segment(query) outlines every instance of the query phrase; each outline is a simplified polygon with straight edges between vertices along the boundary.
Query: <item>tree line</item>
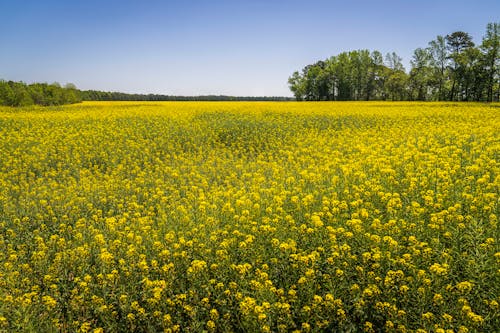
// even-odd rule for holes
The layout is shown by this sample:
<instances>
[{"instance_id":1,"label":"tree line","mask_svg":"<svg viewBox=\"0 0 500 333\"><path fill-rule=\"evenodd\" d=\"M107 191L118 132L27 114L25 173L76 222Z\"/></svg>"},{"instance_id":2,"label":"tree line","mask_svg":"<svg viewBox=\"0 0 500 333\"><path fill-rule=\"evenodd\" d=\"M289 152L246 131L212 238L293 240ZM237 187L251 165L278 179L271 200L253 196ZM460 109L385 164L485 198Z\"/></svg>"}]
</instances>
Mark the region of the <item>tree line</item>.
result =
<instances>
[{"instance_id":1,"label":"tree line","mask_svg":"<svg viewBox=\"0 0 500 333\"><path fill-rule=\"evenodd\" d=\"M93 101L284 101L293 100L293 98L277 96L237 96L215 95L185 96L181 96L157 94L134 94L118 92L111 92L92 90L81 91L82 100Z\"/></svg>"},{"instance_id":2,"label":"tree line","mask_svg":"<svg viewBox=\"0 0 500 333\"><path fill-rule=\"evenodd\" d=\"M300 73L296 70L288 80L289 86L296 99L310 101L381 100L455 101L499 101L500 95L500 23L489 23L480 45L476 46L467 32L457 31L445 36L438 36L424 48L418 48L414 51L409 72L405 71L401 58L395 53L388 53L385 57L378 51L359 50L341 53L324 60L305 66Z\"/></svg>"},{"instance_id":3,"label":"tree line","mask_svg":"<svg viewBox=\"0 0 500 333\"><path fill-rule=\"evenodd\" d=\"M416 49L410 62L411 68L407 73L400 58L394 51L383 56L380 51L359 50L341 53L324 60L305 66L300 73L296 70L288 80L289 86L296 100L318 101L367 100L408 100L431 101L500 101L500 23L489 23L481 43L477 47L469 34L462 31L457 31L445 36L438 36L425 47ZM67 85L40 83L27 84L22 82L0 80L0 105L15 106L41 105L45 106L77 103L83 100L102 101L283 101L291 99L286 97L249 97L212 95L200 96L176 96L156 94L133 94L90 90L80 91L72 83Z\"/></svg>"},{"instance_id":4,"label":"tree line","mask_svg":"<svg viewBox=\"0 0 500 333\"><path fill-rule=\"evenodd\" d=\"M23 82L5 81L0 79L0 105L17 107L34 105L51 106L77 103L83 101L288 101L293 99L288 97L272 96L235 96L215 95L193 96L179 96L156 94L133 94L118 92L110 92L94 90L78 90L75 85L70 83L63 87L58 83L49 84L45 83L39 83L27 84Z\"/></svg>"},{"instance_id":5,"label":"tree line","mask_svg":"<svg viewBox=\"0 0 500 333\"><path fill-rule=\"evenodd\" d=\"M81 101L80 91L72 84L68 84L63 87L57 83L50 84L44 83L39 83L27 84L22 82L6 81L0 80L0 105L11 106L27 106L36 104L45 106L77 103Z\"/></svg>"}]
</instances>

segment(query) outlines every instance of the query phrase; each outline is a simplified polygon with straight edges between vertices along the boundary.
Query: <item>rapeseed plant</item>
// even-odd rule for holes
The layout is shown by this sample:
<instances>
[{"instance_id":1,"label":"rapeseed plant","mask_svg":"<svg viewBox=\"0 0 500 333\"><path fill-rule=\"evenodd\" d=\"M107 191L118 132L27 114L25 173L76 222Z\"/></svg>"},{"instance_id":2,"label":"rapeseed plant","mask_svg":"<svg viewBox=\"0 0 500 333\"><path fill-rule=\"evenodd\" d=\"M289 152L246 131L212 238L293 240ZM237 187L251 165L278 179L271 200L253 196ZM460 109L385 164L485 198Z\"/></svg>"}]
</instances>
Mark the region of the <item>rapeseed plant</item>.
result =
<instances>
[{"instance_id":1,"label":"rapeseed plant","mask_svg":"<svg viewBox=\"0 0 500 333\"><path fill-rule=\"evenodd\" d=\"M499 245L500 121L497 104L395 103L191 103L88 102L64 107L0 108L0 331L151 332L209 331L314 332L348 331L441 332L492 332L500 328L500 249Z\"/></svg>"}]
</instances>

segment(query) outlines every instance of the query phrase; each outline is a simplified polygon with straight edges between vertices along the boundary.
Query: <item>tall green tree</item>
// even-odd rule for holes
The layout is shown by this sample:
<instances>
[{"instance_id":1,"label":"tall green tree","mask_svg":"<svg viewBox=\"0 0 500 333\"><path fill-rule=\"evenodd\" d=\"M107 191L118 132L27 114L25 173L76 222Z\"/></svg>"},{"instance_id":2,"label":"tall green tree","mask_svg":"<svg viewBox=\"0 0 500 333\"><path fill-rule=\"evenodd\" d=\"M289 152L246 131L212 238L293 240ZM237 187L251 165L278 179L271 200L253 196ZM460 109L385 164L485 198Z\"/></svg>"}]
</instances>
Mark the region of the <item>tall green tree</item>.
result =
<instances>
[{"instance_id":1,"label":"tall green tree","mask_svg":"<svg viewBox=\"0 0 500 333\"><path fill-rule=\"evenodd\" d=\"M303 71L303 75L305 78L305 96L306 100L312 101L316 101L325 100L328 93L328 83L324 74L325 65L325 61L319 61L314 64L306 66Z\"/></svg>"},{"instance_id":2,"label":"tall green tree","mask_svg":"<svg viewBox=\"0 0 500 333\"><path fill-rule=\"evenodd\" d=\"M384 89L385 81L387 77L387 73L386 68L384 64L383 57L381 52L375 50L371 54L371 67L370 78L369 95L368 93L369 99L384 99Z\"/></svg>"},{"instance_id":3,"label":"tall green tree","mask_svg":"<svg viewBox=\"0 0 500 333\"><path fill-rule=\"evenodd\" d=\"M404 67L402 63L402 58L398 56L395 52L391 52L393 53L387 53L385 59L387 67L393 70L394 71L403 71L404 73Z\"/></svg>"},{"instance_id":4,"label":"tall green tree","mask_svg":"<svg viewBox=\"0 0 500 333\"><path fill-rule=\"evenodd\" d=\"M438 89L434 97L435 100L447 100L447 91L446 87L447 77L447 69L449 61L449 57L445 37L438 35L435 40L429 42L428 49L431 56L432 78L430 84L435 86Z\"/></svg>"},{"instance_id":5,"label":"tall green tree","mask_svg":"<svg viewBox=\"0 0 500 333\"><path fill-rule=\"evenodd\" d=\"M352 68L351 59L348 52L343 52L337 56L330 59L333 64L333 71L335 79L335 91L334 95L336 100L354 100L353 91L353 85Z\"/></svg>"},{"instance_id":6,"label":"tall green tree","mask_svg":"<svg viewBox=\"0 0 500 333\"><path fill-rule=\"evenodd\" d=\"M401 71L392 71L387 80L386 83L387 94L390 99L394 101L401 101L407 99L407 92L408 76L405 72Z\"/></svg>"},{"instance_id":7,"label":"tall green tree","mask_svg":"<svg viewBox=\"0 0 500 333\"><path fill-rule=\"evenodd\" d=\"M460 99L466 101L479 101L483 99L483 95L486 78L485 76L483 56L479 49L475 47L469 47L460 56L462 81L461 82Z\"/></svg>"},{"instance_id":8,"label":"tall green tree","mask_svg":"<svg viewBox=\"0 0 500 333\"><path fill-rule=\"evenodd\" d=\"M295 71L292 75L288 80L289 87L297 101L301 101L304 100L306 93L305 79L300 75L298 71Z\"/></svg>"},{"instance_id":9,"label":"tall green tree","mask_svg":"<svg viewBox=\"0 0 500 333\"><path fill-rule=\"evenodd\" d=\"M458 93L460 89L459 85L461 84L464 79L465 73L465 57L461 54L466 50L474 46L474 43L472 42L472 38L468 33L461 31L457 31L450 34L445 37L449 54L449 59L451 60L451 64L452 74L451 72L452 82L449 100L455 100L462 95L462 92Z\"/></svg>"},{"instance_id":10,"label":"tall green tree","mask_svg":"<svg viewBox=\"0 0 500 333\"><path fill-rule=\"evenodd\" d=\"M500 88L499 89L500 63L500 23L488 23L486 29L486 33L482 41L480 48L483 53L484 65L484 69L487 83L486 86L487 101L499 100ZM494 95L496 90L496 96Z\"/></svg>"},{"instance_id":11,"label":"tall green tree","mask_svg":"<svg viewBox=\"0 0 500 333\"><path fill-rule=\"evenodd\" d=\"M11 87L6 81L0 80L0 105L13 106L13 105L15 101L15 96L14 92Z\"/></svg>"},{"instance_id":12,"label":"tall green tree","mask_svg":"<svg viewBox=\"0 0 500 333\"><path fill-rule=\"evenodd\" d=\"M432 57L428 49L418 48L414 51L413 57L410 63L412 67L409 74L410 95L410 99L424 101L429 99L429 94L431 89L432 73L432 68L431 61Z\"/></svg>"},{"instance_id":13,"label":"tall green tree","mask_svg":"<svg viewBox=\"0 0 500 333\"><path fill-rule=\"evenodd\" d=\"M385 85L388 97L392 100L403 100L407 99L407 91L408 77L405 71L404 67L402 63L402 58L398 56L395 52L387 53L386 58L386 65L389 70Z\"/></svg>"}]
</instances>

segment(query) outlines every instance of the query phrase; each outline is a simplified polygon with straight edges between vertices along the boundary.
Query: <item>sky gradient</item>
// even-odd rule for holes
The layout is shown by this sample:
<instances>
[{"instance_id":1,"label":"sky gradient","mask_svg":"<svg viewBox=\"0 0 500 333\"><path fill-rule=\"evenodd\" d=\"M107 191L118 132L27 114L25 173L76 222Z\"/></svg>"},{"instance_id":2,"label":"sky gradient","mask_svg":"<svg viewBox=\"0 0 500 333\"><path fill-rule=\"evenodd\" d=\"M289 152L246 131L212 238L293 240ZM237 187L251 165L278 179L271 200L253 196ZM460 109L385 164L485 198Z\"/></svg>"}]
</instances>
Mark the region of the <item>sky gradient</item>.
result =
<instances>
[{"instance_id":1,"label":"sky gradient","mask_svg":"<svg viewBox=\"0 0 500 333\"><path fill-rule=\"evenodd\" d=\"M460 30L470 33L477 45L481 42L487 23L500 21L500 1L425 0L419 1L329 1L313 0L307 1L251 0L247 1L195 0L176 1L74 0L0 0L0 79L17 81L74 83L78 88L135 93L153 93L177 95L291 96L287 83L288 76L306 65L342 52L359 49L380 50L383 54L394 51L402 56L407 70L414 48L424 47L437 36Z\"/></svg>"}]
</instances>

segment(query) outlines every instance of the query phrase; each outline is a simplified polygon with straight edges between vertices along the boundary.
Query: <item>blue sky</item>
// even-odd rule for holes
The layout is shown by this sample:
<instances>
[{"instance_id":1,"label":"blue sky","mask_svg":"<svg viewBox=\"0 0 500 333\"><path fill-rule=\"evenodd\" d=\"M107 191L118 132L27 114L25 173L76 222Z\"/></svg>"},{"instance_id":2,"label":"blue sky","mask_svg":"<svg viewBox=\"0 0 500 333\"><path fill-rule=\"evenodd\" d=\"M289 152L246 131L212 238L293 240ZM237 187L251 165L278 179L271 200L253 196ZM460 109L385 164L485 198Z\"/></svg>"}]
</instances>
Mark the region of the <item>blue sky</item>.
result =
<instances>
[{"instance_id":1,"label":"blue sky","mask_svg":"<svg viewBox=\"0 0 500 333\"><path fill-rule=\"evenodd\" d=\"M444 35L459 30L468 31L479 44L487 23L500 21L500 1L423 0L419 1L393 0L389 1L255 0L244 1L202 0L169 1L147 0L43 0L0 0L0 78L15 81L75 83L80 89L183 95L220 94L246 96L291 96L286 81L294 70L299 70L308 64L342 52L357 49L380 50L383 54L394 51L403 57L405 65L409 64L413 50L418 47L424 47L439 34Z\"/></svg>"}]
</instances>

